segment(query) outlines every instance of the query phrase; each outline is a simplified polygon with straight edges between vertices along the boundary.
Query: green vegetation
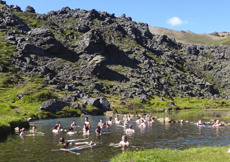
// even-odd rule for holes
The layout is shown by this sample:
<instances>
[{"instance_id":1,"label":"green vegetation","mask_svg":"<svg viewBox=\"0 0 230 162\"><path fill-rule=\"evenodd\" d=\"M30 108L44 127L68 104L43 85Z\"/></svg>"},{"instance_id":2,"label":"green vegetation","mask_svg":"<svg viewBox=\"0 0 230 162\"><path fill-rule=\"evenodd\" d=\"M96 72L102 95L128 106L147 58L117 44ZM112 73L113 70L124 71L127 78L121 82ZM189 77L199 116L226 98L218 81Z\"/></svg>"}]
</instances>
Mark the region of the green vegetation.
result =
<instances>
[{"instance_id":1,"label":"green vegetation","mask_svg":"<svg viewBox=\"0 0 230 162\"><path fill-rule=\"evenodd\" d=\"M114 101L112 105L111 106L114 112L115 110L119 113L131 113L135 114L140 113L148 113L159 112L164 111L165 108L172 108L172 111L178 110L193 109L211 109L215 108L215 109L219 110L223 107L226 107L225 108L230 106L230 101L226 100L220 100L214 101L210 99L194 97L184 98L179 97L175 97L172 99L166 98L162 98L155 96L155 97L151 99L146 101L146 104L140 103L142 102L138 99L130 99L122 100L121 97L112 97L111 100Z\"/></svg>"},{"instance_id":2,"label":"green vegetation","mask_svg":"<svg viewBox=\"0 0 230 162\"><path fill-rule=\"evenodd\" d=\"M38 16L36 13L24 12L13 12L14 14L20 18L26 23L27 23L28 27L33 28L38 28L43 26L45 22L46 21L36 19L37 15Z\"/></svg>"},{"instance_id":3,"label":"green vegetation","mask_svg":"<svg viewBox=\"0 0 230 162\"><path fill-rule=\"evenodd\" d=\"M226 38L221 40L220 40L212 42L213 43L208 43L211 44L220 45L220 44L224 45L228 45L229 47L230 43L230 38Z\"/></svg>"},{"instance_id":4,"label":"green vegetation","mask_svg":"<svg viewBox=\"0 0 230 162\"><path fill-rule=\"evenodd\" d=\"M20 127L18 128L27 127L25 128L29 127L29 122L28 122L20 117L13 117L7 116L2 118L2 116L0 116L0 135L5 134L8 132L12 131L12 129L13 131L15 127Z\"/></svg>"},{"instance_id":5,"label":"green vegetation","mask_svg":"<svg viewBox=\"0 0 230 162\"><path fill-rule=\"evenodd\" d=\"M212 147L192 148L180 151L180 150L160 149L152 149L143 151L139 150L124 152L121 154L111 159L111 162L142 162L146 161L157 162L202 162L212 161L214 160L220 162L224 162L229 161L230 156L227 152L229 148L229 147L225 146L227 147L222 146L224 147Z\"/></svg>"}]
</instances>

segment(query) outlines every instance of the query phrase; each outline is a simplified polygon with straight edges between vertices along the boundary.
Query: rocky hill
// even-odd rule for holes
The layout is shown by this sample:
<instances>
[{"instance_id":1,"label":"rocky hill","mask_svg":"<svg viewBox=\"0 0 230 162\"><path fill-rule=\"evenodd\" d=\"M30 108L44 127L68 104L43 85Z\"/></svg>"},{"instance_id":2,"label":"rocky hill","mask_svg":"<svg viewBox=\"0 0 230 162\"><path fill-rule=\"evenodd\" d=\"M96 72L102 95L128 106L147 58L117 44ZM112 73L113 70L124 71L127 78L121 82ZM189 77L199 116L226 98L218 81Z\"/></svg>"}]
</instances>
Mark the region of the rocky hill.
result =
<instances>
[{"instance_id":1,"label":"rocky hill","mask_svg":"<svg viewBox=\"0 0 230 162\"><path fill-rule=\"evenodd\" d=\"M93 105L96 101L107 108L110 106L104 97L98 99L99 96L104 96L111 102L116 96L122 99L140 99L143 103L154 96L170 98L177 97L192 97L207 98L215 100L220 99L229 99L230 90L230 85L229 76L230 66L229 62L230 52L230 47L221 45L212 45L208 46L198 45L188 45L176 42L175 39L171 39L165 35L154 34L150 32L148 24L134 22L131 18L124 15L117 17L110 13L93 10L88 11L79 9L72 10L68 6L57 11L51 11L46 14L36 14L34 7L28 6L23 13L20 7L2 4L0 10L0 30L2 42L7 41L4 45L5 53L3 49L0 56L0 73L2 78L1 87L8 87L33 84L37 82L44 88L55 94L58 101L53 101L60 105L64 102L73 104L79 101ZM23 91L17 94L17 100L37 92L30 89L30 93ZM55 97L50 96L45 99L49 100ZM41 105L39 109L44 109Z\"/></svg>"}]
</instances>

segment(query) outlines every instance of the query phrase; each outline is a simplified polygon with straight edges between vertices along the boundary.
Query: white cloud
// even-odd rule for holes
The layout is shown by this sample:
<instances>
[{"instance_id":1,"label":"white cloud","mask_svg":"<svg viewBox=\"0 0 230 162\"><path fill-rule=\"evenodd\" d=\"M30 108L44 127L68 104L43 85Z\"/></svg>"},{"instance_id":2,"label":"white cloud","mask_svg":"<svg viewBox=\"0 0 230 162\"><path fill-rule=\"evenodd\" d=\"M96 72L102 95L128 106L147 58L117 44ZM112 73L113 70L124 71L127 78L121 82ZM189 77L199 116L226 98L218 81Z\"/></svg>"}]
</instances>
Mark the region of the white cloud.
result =
<instances>
[{"instance_id":1,"label":"white cloud","mask_svg":"<svg viewBox=\"0 0 230 162\"><path fill-rule=\"evenodd\" d=\"M172 26L183 25L181 24L186 24L189 22L185 21L183 21L179 18L177 17L173 17L169 19L168 18L167 23L170 24Z\"/></svg>"}]
</instances>

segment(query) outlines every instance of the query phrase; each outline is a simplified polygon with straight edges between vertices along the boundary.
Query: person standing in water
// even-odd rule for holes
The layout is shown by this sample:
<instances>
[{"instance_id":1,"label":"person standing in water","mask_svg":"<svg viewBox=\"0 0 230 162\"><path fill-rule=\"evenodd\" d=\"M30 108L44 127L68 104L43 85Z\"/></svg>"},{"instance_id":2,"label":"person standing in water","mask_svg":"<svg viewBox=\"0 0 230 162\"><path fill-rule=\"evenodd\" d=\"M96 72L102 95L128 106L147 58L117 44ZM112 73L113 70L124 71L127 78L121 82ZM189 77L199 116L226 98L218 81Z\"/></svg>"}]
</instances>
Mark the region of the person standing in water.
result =
<instances>
[{"instance_id":1,"label":"person standing in water","mask_svg":"<svg viewBox=\"0 0 230 162\"><path fill-rule=\"evenodd\" d=\"M124 135L123 134L122 139L119 144L121 146L129 146L129 142L127 141L127 137L128 136Z\"/></svg>"},{"instance_id":2,"label":"person standing in water","mask_svg":"<svg viewBox=\"0 0 230 162\"><path fill-rule=\"evenodd\" d=\"M77 125L75 120L73 120L72 124L71 122L71 127L77 126Z\"/></svg>"},{"instance_id":3,"label":"person standing in water","mask_svg":"<svg viewBox=\"0 0 230 162\"><path fill-rule=\"evenodd\" d=\"M26 133L25 132L25 128L23 128L19 131L21 131L20 135L21 137L25 137Z\"/></svg>"},{"instance_id":4,"label":"person standing in water","mask_svg":"<svg viewBox=\"0 0 230 162\"><path fill-rule=\"evenodd\" d=\"M91 126L89 120L88 122L88 117L85 117L85 123L86 125L90 130Z\"/></svg>"},{"instance_id":5,"label":"person standing in water","mask_svg":"<svg viewBox=\"0 0 230 162\"><path fill-rule=\"evenodd\" d=\"M37 126L33 126L31 130L30 129L30 133L36 134L35 133L37 132L36 127Z\"/></svg>"}]
</instances>

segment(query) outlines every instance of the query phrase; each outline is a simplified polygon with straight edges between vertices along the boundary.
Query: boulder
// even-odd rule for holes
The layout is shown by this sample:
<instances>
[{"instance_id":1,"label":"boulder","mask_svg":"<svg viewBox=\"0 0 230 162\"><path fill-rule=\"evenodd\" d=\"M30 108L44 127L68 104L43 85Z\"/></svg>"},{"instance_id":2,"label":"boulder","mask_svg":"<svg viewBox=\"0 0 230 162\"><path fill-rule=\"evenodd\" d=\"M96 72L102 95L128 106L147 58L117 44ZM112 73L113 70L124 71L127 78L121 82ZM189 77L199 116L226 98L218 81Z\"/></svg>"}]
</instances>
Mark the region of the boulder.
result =
<instances>
[{"instance_id":1,"label":"boulder","mask_svg":"<svg viewBox=\"0 0 230 162\"><path fill-rule=\"evenodd\" d=\"M80 37L78 42L77 43L77 47L76 51L78 51L90 54L98 53L100 54L104 54L106 45L100 31L96 30L92 30L86 33L82 36Z\"/></svg>"},{"instance_id":2,"label":"boulder","mask_svg":"<svg viewBox=\"0 0 230 162\"><path fill-rule=\"evenodd\" d=\"M34 8L30 6L27 6L25 10L25 12L27 12L36 13Z\"/></svg>"},{"instance_id":3,"label":"boulder","mask_svg":"<svg viewBox=\"0 0 230 162\"><path fill-rule=\"evenodd\" d=\"M56 100L57 99L51 99L51 100L43 102L42 103L39 107L38 105L38 109L41 110L48 111L52 111L50 112L54 111L54 112L62 110L64 107L71 106L70 103L65 102Z\"/></svg>"}]
</instances>

